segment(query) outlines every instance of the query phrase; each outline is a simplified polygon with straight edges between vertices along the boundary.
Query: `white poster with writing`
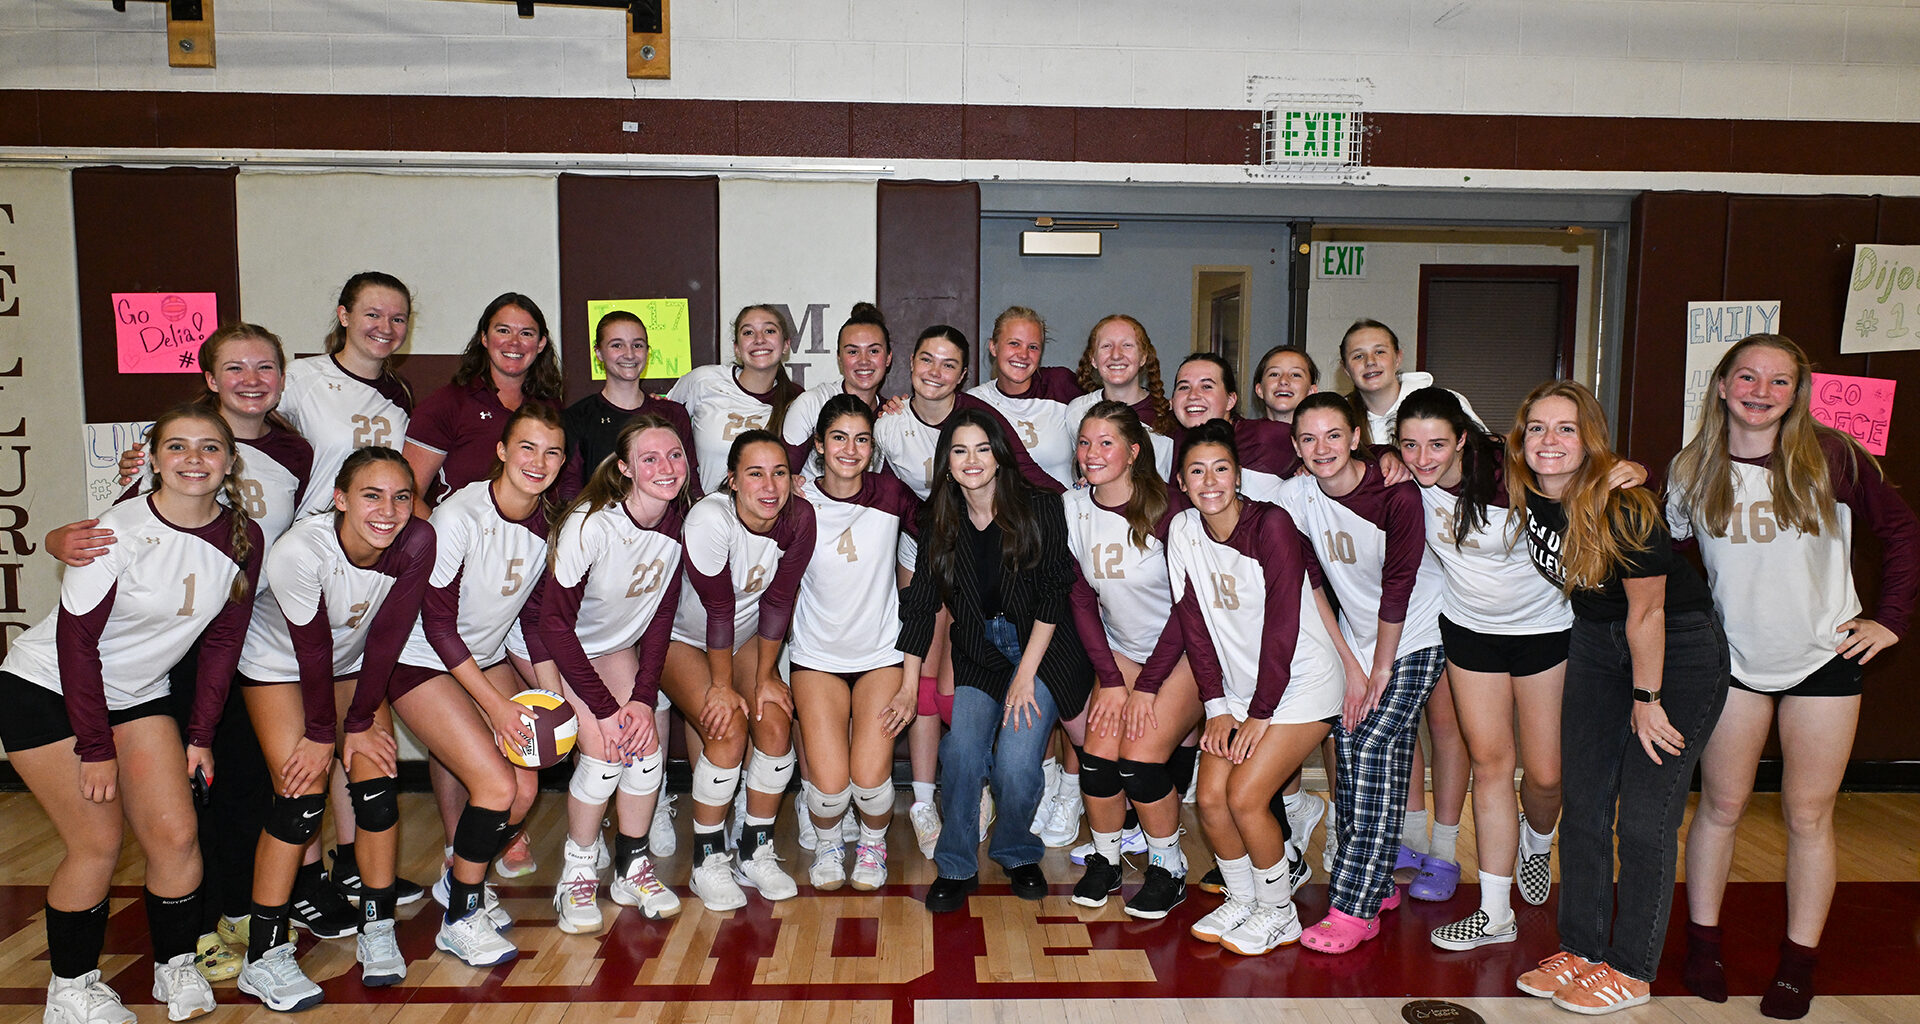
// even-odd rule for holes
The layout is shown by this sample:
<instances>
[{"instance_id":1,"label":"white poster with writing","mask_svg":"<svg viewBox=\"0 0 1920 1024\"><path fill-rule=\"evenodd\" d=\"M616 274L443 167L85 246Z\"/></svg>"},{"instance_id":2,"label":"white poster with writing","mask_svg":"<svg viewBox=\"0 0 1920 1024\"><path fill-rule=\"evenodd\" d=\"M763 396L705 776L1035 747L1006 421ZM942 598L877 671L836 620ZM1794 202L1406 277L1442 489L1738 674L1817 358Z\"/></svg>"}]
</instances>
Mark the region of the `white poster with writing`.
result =
<instances>
[{"instance_id":1,"label":"white poster with writing","mask_svg":"<svg viewBox=\"0 0 1920 1024\"><path fill-rule=\"evenodd\" d=\"M1751 334L1778 333L1781 301L1724 301L1692 302L1688 304L1685 328L1686 353L1682 444L1690 441L1696 432L1703 405L1711 399L1710 388L1712 373L1719 361L1736 342Z\"/></svg>"},{"instance_id":2,"label":"white poster with writing","mask_svg":"<svg viewBox=\"0 0 1920 1024\"><path fill-rule=\"evenodd\" d=\"M81 518L84 511L84 476L77 453L84 405L81 384L76 261L69 173L59 168L0 168L0 656L17 636L50 612L58 602L59 565L41 550L48 529Z\"/></svg>"},{"instance_id":3,"label":"white poster with writing","mask_svg":"<svg viewBox=\"0 0 1920 1024\"><path fill-rule=\"evenodd\" d=\"M1920 246L1856 245L1842 325L1840 349L1842 353L1863 353L1920 349Z\"/></svg>"},{"instance_id":4,"label":"white poster with writing","mask_svg":"<svg viewBox=\"0 0 1920 1024\"><path fill-rule=\"evenodd\" d=\"M719 185L720 361L732 361L731 339L725 336L740 308L752 303L783 305L795 330L789 373L805 387L838 376L835 352L838 330L856 302L874 300L877 278L877 190L873 182L797 182L723 178ZM903 327L892 324L897 342Z\"/></svg>"}]
</instances>

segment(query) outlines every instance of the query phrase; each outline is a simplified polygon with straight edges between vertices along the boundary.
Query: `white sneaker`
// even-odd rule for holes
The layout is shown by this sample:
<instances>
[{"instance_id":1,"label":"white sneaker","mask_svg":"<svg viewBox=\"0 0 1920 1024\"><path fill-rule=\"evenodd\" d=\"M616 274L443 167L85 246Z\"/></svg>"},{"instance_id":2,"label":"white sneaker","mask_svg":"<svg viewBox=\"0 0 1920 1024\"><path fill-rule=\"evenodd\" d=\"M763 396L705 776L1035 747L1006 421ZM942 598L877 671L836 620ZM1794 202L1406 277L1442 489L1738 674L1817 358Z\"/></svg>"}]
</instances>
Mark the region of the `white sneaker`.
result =
<instances>
[{"instance_id":1,"label":"white sneaker","mask_svg":"<svg viewBox=\"0 0 1920 1024\"><path fill-rule=\"evenodd\" d=\"M519 878L532 874L538 870L537 861L530 848L530 842L525 831L521 830L494 862L494 869L499 876L505 878Z\"/></svg>"},{"instance_id":2,"label":"white sneaker","mask_svg":"<svg viewBox=\"0 0 1920 1024\"><path fill-rule=\"evenodd\" d=\"M657 800L648 834L649 845L652 853L661 857L673 857L677 851L677 839L673 820L677 813L675 807L677 796L662 788L657 795Z\"/></svg>"},{"instance_id":3,"label":"white sneaker","mask_svg":"<svg viewBox=\"0 0 1920 1024\"><path fill-rule=\"evenodd\" d=\"M604 834L597 834L592 850L594 854L594 868L595 872L607 870L611 865L612 861L611 852L605 841ZM603 821L603 828L607 823Z\"/></svg>"},{"instance_id":4,"label":"white sneaker","mask_svg":"<svg viewBox=\"0 0 1920 1024\"><path fill-rule=\"evenodd\" d=\"M810 885L818 891L831 891L839 889L847 879L845 864L845 846L835 838L834 842L815 851L809 870Z\"/></svg>"},{"instance_id":5,"label":"white sneaker","mask_svg":"<svg viewBox=\"0 0 1920 1024\"><path fill-rule=\"evenodd\" d=\"M743 859L736 855L734 859L734 877L736 882L755 888L768 900L779 901L792 898L798 895L798 886L786 872L779 867L779 859L773 849L771 842L764 842L754 852L752 856Z\"/></svg>"},{"instance_id":6,"label":"white sneaker","mask_svg":"<svg viewBox=\"0 0 1920 1024\"><path fill-rule=\"evenodd\" d=\"M1293 837L1290 843L1294 858L1304 860L1313 832L1321 823L1326 813L1326 804L1319 796L1304 792L1300 795L1305 798L1298 801L1298 809L1289 806L1287 814L1289 826Z\"/></svg>"},{"instance_id":7,"label":"white sneaker","mask_svg":"<svg viewBox=\"0 0 1920 1024\"><path fill-rule=\"evenodd\" d=\"M1064 770L1057 760L1047 762L1044 766L1044 789L1029 830L1038 836L1046 825L1051 805L1063 781Z\"/></svg>"},{"instance_id":8,"label":"white sneaker","mask_svg":"<svg viewBox=\"0 0 1920 1024\"><path fill-rule=\"evenodd\" d=\"M483 909L453 922L443 920L436 937L435 947L451 954L470 967L489 968L514 960L518 955L519 949L493 929Z\"/></svg>"},{"instance_id":9,"label":"white sneaker","mask_svg":"<svg viewBox=\"0 0 1920 1024\"><path fill-rule=\"evenodd\" d=\"M747 788L744 783L745 773L745 762L743 762L742 781L737 787L735 797L732 803L731 822L728 834L729 849L737 850L740 845L747 815Z\"/></svg>"},{"instance_id":10,"label":"white sneaker","mask_svg":"<svg viewBox=\"0 0 1920 1024\"><path fill-rule=\"evenodd\" d=\"M598 877L594 864L598 861L593 850L579 847L569 838L565 844L565 864L553 898L553 905L557 915L557 926L564 932L571 934L592 934L600 930L604 921L596 901Z\"/></svg>"},{"instance_id":11,"label":"white sneaker","mask_svg":"<svg viewBox=\"0 0 1920 1024\"><path fill-rule=\"evenodd\" d=\"M851 873L851 884L854 889L862 891L874 891L885 885L888 877L887 862L887 846L885 840L874 843L861 843L856 846L854 866Z\"/></svg>"},{"instance_id":12,"label":"white sneaker","mask_svg":"<svg viewBox=\"0 0 1920 1024\"><path fill-rule=\"evenodd\" d=\"M803 786L795 798L794 804L797 823L797 843L802 850L811 852L818 848L819 841L817 828L808 809L807 795L811 784Z\"/></svg>"},{"instance_id":13,"label":"white sneaker","mask_svg":"<svg viewBox=\"0 0 1920 1024\"><path fill-rule=\"evenodd\" d=\"M649 919L661 919L673 917L680 912L681 903L678 897L657 878L651 858L643 855L637 858L627 874L615 878L609 888L613 901L618 905L638 908Z\"/></svg>"},{"instance_id":14,"label":"white sneaker","mask_svg":"<svg viewBox=\"0 0 1920 1024\"><path fill-rule=\"evenodd\" d=\"M731 911L745 906L746 897L735 879L730 855L717 851L708 855L691 873L690 887L694 895L700 899L709 911Z\"/></svg>"},{"instance_id":15,"label":"white sneaker","mask_svg":"<svg viewBox=\"0 0 1920 1024\"><path fill-rule=\"evenodd\" d=\"M1237 898L1229 894L1223 903L1194 923L1190 928L1190 933L1194 938L1213 943L1219 943L1224 935L1241 925L1255 911L1254 901Z\"/></svg>"},{"instance_id":16,"label":"white sneaker","mask_svg":"<svg viewBox=\"0 0 1920 1024\"><path fill-rule=\"evenodd\" d=\"M995 818L996 810L993 798L989 787L983 786L979 808L979 822L978 837L984 841Z\"/></svg>"},{"instance_id":17,"label":"white sneaker","mask_svg":"<svg viewBox=\"0 0 1920 1024\"><path fill-rule=\"evenodd\" d=\"M861 822L857 811L851 809L843 816L840 826L840 835L842 843L852 843L857 842L860 832Z\"/></svg>"},{"instance_id":18,"label":"white sneaker","mask_svg":"<svg viewBox=\"0 0 1920 1024\"><path fill-rule=\"evenodd\" d=\"M356 957L362 968L362 981L366 987L387 987L404 981L406 974L406 962L398 946L393 919L370 922L356 935Z\"/></svg>"},{"instance_id":19,"label":"white sneaker","mask_svg":"<svg viewBox=\"0 0 1920 1024\"><path fill-rule=\"evenodd\" d=\"M930 802L914 802L909 809L909 820L914 832L917 845L925 859L932 860L942 827L942 822L939 812Z\"/></svg>"},{"instance_id":20,"label":"white sneaker","mask_svg":"<svg viewBox=\"0 0 1920 1024\"><path fill-rule=\"evenodd\" d=\"M101 972L97 968L73 979L51 978L43 1018L44 1024L134 1024L137 1015L124 1006L116 992L101 980ZM193 970L189 961L188 969Z\"/></svg>"},{"instance_id":21,"label":"white sneaker","mask_svg":"<svg viewBox=\"0 0 1920 1024\"><path fill-rule=\"evenodd\" d=\"M1122 855L1139 855L1147 852L1148 846L1143 829L1137 826L1123 831L1120 849ZM1077 865L1084 865L1086 858L1093 853L1093 844L1090 840L1073 848L1070 853L1070 860Z\"/></svg>"},{"instance_id":22,"label":"white sneaker","mask_svg":"<svg viewBox=\"0 0 1920 1024\"><path fill-rule=\"evenodd\" d=\"M318 1005L325 999L322 990L306 977L294 957L294 945L290 942L270 948L259 960L248 960L236 982L240 991L258 999L270 1010L278 1012L298 1012Z\"/></svg>"},{"instance_id":23,"label":"white sneaker","mask_svg":"<svg viewBox=\"0 0 1920 1024\"><path fill-rule=\"evenodd\" d=\"M182 1021L213 1011L216 1007L215 997L211 987L195 966L195 953L182 954L163 964L155 964L152 992L153 998L166 1004L170 1021Z\"/></svg>"},{"instance_id":24,"label":"white sneaker","mask_svg":"<svg viewBox=\"0 0 1920 1024\"><path fill-rule=\"evenodd\" d=\"M1339 848L1337 824L1337 819L1330 817L1327 823L1325 842L1322 859L1322 867L1330 879L1333 874L1339 858Z\"/></svg>"},{"instance_id":25,"label":"white sneaker","mask_svg":"<svg viewBox=\"0 0 1920 1024\"><path fill-rule=\"evenodd\" d=\"M1039 835L1043 842L1050 848L1072 847L1079 838L1082 808L1081 794L1077 788L1063 787L1054 800L1045 826Z\"/></svg>"},{"instance_id":26,"label":"white sneaker","mask_svg":"<svg viewBox=\"0 0 1920 1024\"><path fill-rule=\"evenodd\" d=\"M1291 901L1279 905L1261 904L1237 927L1224 934L1219 941L1222 947L1238 954L1250 956L1261 955L1279 947L1297 942L1303 931Z\"/></svg>"}]
</instances>

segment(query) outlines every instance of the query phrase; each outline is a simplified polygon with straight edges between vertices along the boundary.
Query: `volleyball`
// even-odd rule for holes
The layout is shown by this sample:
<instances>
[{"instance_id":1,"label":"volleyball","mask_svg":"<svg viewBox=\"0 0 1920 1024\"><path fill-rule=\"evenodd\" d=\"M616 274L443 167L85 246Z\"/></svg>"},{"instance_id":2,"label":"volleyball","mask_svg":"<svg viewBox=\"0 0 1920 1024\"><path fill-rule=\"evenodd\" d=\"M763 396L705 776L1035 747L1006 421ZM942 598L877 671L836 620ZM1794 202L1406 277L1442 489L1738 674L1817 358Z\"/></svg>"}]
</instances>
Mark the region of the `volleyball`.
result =
<instances>
[{"instance_id":1,"label":"volleyball","mask_svg":"<svg viewBox=\"0 0 1920 1024\"><path fill-rule=\"evenodd\" d=\"M524 768L541 769L558 762L571 752L577 736L578 725L573 709L560 694L544 689L529 689L516 694L510 700L521 706L520 717L522 726L530 736L530 742L523 748L503 742L502 753L513 763Z\"/></svg>"}]
</instances>

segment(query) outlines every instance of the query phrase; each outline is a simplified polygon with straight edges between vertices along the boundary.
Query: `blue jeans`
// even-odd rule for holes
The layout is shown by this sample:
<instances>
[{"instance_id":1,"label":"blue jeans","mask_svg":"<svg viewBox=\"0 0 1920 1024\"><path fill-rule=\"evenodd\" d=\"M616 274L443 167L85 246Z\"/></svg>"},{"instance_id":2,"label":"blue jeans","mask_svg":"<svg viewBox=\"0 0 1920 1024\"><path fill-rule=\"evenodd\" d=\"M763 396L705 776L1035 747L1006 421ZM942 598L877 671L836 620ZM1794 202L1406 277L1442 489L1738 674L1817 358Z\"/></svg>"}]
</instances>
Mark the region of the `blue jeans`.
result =
<instances>
[{"instance_id":1,"label":"blue jeans","mask_svg":"<svg viewBox=\"0 0 1920 1024\"><path fill-rule=\"evenodd\" d=\"M934 858L941 878L964 879L977 874L981 784L989 781L998 810L988 855L1006 870L1039 862L1046 848L1029 828L1045 786L1040 764L1058 714L1056 704L1044 683L1036 680L1034 695L1040 709L1040 722L1021 728L1013 721L1001 724L1006 708L988 693L968 685L956 688L951 729L942 740L939 752L943 823ZM986 622L986 637L1016 666L1022 650L1016 627L1001 616Z\"/></svg>"},{"instance_id":2,"label":"blue jeans","mask_svg":"<svg viewBox=\"0 0 1920 1024\"><path fill-rule=\"evenodd\" d=\"M1680 756L1661 752L1661 765L1652 763L1632 729L1632 659L1623 624L1574 620L1562 708L1563 809L1559 844L1562 877L1558 917L1562 949L1644 981L1653 981L1668 928L1674 889L1679 830L1695 765L1722 710L1729 684L1729 647L1718 618L1711 612L1668 613L1666 623L1661 705L1686 744ZM1617 884L1613 865L1617 841L1619 865Z\"/></svg>"}]
</instances>

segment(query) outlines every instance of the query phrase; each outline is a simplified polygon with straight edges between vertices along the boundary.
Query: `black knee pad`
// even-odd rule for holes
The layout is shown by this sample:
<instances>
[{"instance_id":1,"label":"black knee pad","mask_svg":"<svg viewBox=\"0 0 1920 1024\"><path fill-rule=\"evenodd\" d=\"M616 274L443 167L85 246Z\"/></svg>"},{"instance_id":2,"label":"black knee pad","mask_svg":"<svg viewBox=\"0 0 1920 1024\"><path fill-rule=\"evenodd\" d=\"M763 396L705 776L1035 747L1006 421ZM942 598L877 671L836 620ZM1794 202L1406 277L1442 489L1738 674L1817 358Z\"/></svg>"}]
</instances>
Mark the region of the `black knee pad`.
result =
<instances>
[{"instance_id":1,"label":"black knee pad","mask_svg":"<svg viewBox=\"0 0 1920 1024\"><path fill-rule=\"evenodd\" d=\"M397 801L397 778L380 777L359 782L349 782L346 787L353 806L357 828L362 831L377 833L393 828L398 823L399 813Z\"/></svg>"},{"instance_id":2,"label":"black knee pad","mask_svg":"<svg viewBox=\"0 0 1920 1024\"><path fill-rule=\"evenodd\" d=\"M508 811L480 808L469 804L463 810L458 820L453 838L453 851L456 856L470 862L486 864L499 854L508 835Z\"/></svg>"},{"instance_id":3,"label":"black knee pad","mask_svg":"<svg viewBox=\"0 0 1920 1024\"><path fill-rule=\"evenodd\" d=\"M1190 790L1194 779L1199 751L1198 746L1183 746L1175 747L1167 762L1167 767L1174 787L1184 794Z\"/></svg>"},{"instance_id":4,"label":"black knee pad","mask_svg":"<svg viewBox=\"0 0 1920 1024\"><path fill-rule=\"evenodd\" d=\"M1123 781L1119 774L1118 765L1113 761L1081 751L1080 756L1080 790L1084 796L1094 798L1110 798L1119 796L1123 791Z\"/></svg>"},{"instance_id":5,"label":"black knee pad","mask_svg":"<svg viewBox=\"0 0 1920 1024\"><path fill-rule=\"evenodd\" d=\"M297 846L304 846L319 830L326 800L324 793L291 798L275 795L265 817L264 828L267 834L280 841Z\"/></svg>"},{"instance_id":6,"label":"black knee pad","mask_svg":"<svg viewBox=\"0 0 1920 1024\"><path fill-rule=\"evenodd\" d=\"M1118 763L1118 774L1128 797L1136 805L1151 803L1163 799L1174 791L1173 780L1166 764L1143 762L1123 758Z\"/></svg>"}]
</instances>

